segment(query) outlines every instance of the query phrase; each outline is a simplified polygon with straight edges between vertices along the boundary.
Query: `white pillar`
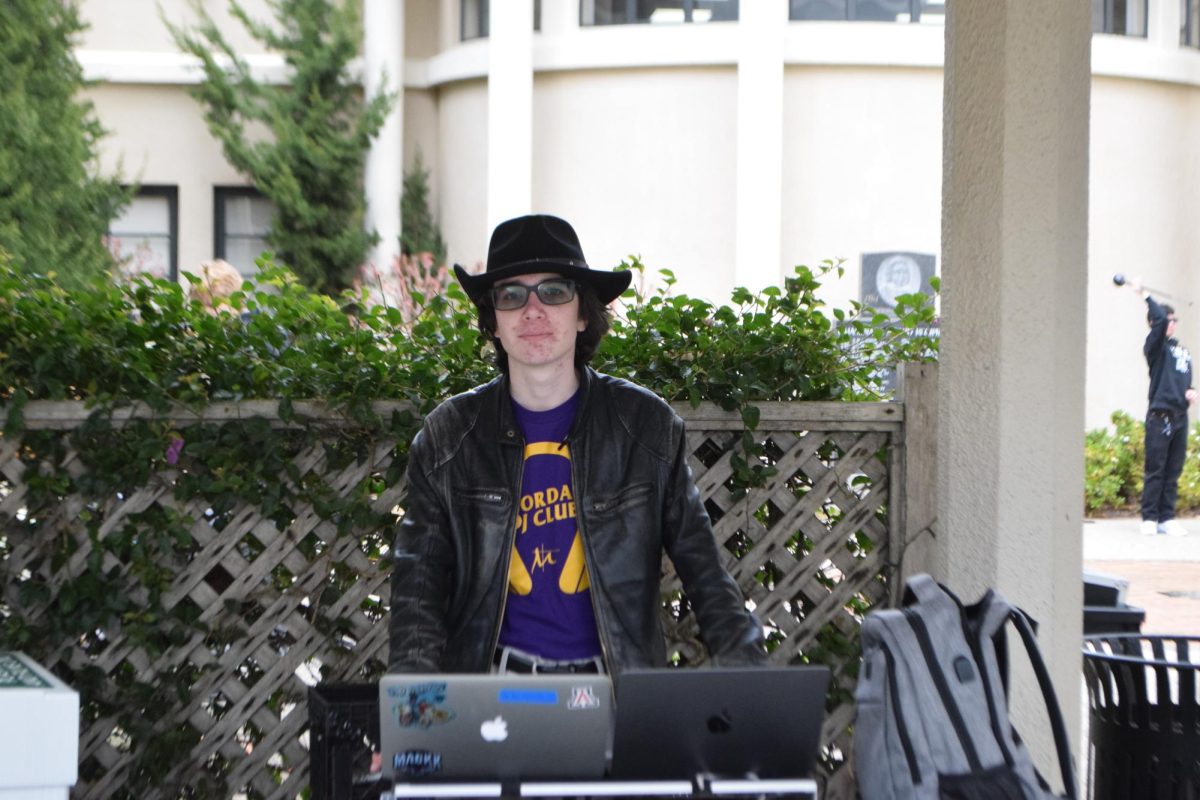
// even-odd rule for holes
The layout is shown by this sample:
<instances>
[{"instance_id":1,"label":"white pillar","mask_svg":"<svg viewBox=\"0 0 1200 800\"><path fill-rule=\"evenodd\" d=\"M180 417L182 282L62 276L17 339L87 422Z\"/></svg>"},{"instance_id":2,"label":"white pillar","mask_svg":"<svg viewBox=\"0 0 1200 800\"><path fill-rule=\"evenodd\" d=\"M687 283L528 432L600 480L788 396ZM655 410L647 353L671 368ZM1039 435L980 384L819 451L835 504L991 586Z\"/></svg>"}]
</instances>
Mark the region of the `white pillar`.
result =
<instances>
[{"instance_id":1,"label":"white pillar","mask_svg":"<svg viewBox=\"0 0 1200 800\"><path fill-rule=\"evenodd\" d=\"M490 11L487 134L487 212L488 234L495 225L509 218L530 213L532 200L532 180L533 0L491 0Z\"/></svg>"},{"instance_id":2,"label":"white pillar","mask_svg":"<svg viewBox=\"0 0 1200 800\"><path fill-rule=\"evenodd\" d=\"M394 105L367 154L364 183L367 206L364 223L368 230L373 229L379 234L380 240L368 257L381 271L390 268L392 261L400 252L399 237L401 232L400 199L403 183L403 142L404 22L405 0L363 0L364 52L364 87L367 97L373 97L384 85L388 91L399 93Z\"/></svg>"},{"instance_id":3,"label":"white pillar","mask_svg":"<svg viewBox=\"0 0 1200 800\"><path fill-rule=\"evenodd\" d=\"M1161 0L1157 2L1150 2L1148 9L1147 32L1147 39L1168 52L1173 52L1179 49L1181 29L1183 22L1183 10L1180 1Z\"/></svg>"},{"instance_id":4,"label":"white pillar","mask_svg":"<svg viewBox=\"0 0 1200 800\"><path fill-rule=\"evenodd\" d=\"M788 22L787 0L755 0L740 3L738 76L736 192L736 243L735 284L754 290L779 283L782 269L782 214L784 37Z\"/></svg>"},{"instance_id":5,"label":"white pillar","mask_svg":"<svg viewBox=\"0 0 1200 800\"><path fill-rule=\"evenodd\" d=\"M970 600L992 586L1041 622L1039 639L1072 737L1079 733L1083 466L1090 61L1090 10L1088 0L978 0L947 3L944 105L943 194L943 329L939 394L939 504L936 573ZM1016 722L1045 774L1057 783L1058 770L1037 687L1028 670L1014 675Z\"/></svg>"}]
</instances>

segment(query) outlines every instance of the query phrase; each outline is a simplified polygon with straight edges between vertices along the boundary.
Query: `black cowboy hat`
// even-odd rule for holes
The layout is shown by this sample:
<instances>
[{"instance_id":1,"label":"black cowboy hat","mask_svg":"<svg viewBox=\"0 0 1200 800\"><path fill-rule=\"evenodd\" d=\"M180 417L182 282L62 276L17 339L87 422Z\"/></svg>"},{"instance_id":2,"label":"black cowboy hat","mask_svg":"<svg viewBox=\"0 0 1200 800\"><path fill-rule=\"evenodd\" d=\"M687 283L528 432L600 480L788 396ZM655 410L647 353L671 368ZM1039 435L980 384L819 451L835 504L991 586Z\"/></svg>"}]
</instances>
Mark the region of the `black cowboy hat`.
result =
<instances>
[{"instance_id":1,"label":"black cowboy hat","mask_svg":"<svg viewBox=\"0 0 1200 800\"><path fill-rule=\"evenodd\" d=\"M500 223L495 229L490 240L486 271L477 275L470 274L459 264L454 265L455 274L470 298L479 306L485 302L488 290L499 280L534 273L555 273L590 286L604 305L619 297L631 283L632 273L627 271L614 272L591 269L585 261L577 235L569 222L550 215L527 215Z\"/></svg>"}]
</instances>

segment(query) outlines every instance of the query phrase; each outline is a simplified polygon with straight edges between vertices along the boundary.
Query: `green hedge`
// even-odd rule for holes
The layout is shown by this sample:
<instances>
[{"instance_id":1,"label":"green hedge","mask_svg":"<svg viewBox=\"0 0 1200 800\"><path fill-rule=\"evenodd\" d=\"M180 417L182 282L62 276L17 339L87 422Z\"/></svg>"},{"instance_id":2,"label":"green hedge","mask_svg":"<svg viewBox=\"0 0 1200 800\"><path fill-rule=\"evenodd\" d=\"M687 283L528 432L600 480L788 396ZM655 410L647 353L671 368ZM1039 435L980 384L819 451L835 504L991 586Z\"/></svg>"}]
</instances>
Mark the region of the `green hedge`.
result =
<instances>
[{"instance_id":1,"label":"green hedge","mask_svg":"<svg viewBox=\"0 0 1200 800\"><path fill-rule=\"evenodd\" d=\"M173 401L196 406L214 400L247 398L322 399L354 409L374 399L410 399L423 408L492 376L489 345L478 336L472 307L455 281L427 297L414 279L403 307L367 306L367 294L346 293L336 300L304 289L285 269L265 264L257 290L248 283L230 299L229 311L211 316L176 283L143 278L122 286L98 281L86 291L64 292L51 278L22 276L0 263L0 403L71 399L102 405L139 400L163 409ZM817 295L821 282L842 269L829 262L815 271L799 266L784 284L755 293L739 287L725 305L673 293L674 276L664 270L661 290L644 294L631 288L595 363L599 369L635 379L672 400L712 400L730 409L765 400L878 399L881 373L895 362L935 358L937 341L914 333L934 320L932 302L918 294L902 297L895 317L855 306L850 312L827 308ZM645 266L633 259L621 266L644 276Z\"/></svg>"},{"instance_id":2,"label":"green hedge","mask_svg":"<svg viewBox=\"0 0 1200 800\"><path fill-rule=\"evenodd\" d=\"M1144 450L1144 422L1118 410L1111 415L1113 430L1097 429L1087 432L1085 448L1085 496L1086 510L1090 513L1138 513L1143 482ZM1194 513L1200 509L1200 460L1191 457L1186 459L1179 483L1177 510L1180 514ZM1200 451L1200 421L1190 427L1188 437L1188 452L1194 454Z\"/></svg>"}]
</instances>

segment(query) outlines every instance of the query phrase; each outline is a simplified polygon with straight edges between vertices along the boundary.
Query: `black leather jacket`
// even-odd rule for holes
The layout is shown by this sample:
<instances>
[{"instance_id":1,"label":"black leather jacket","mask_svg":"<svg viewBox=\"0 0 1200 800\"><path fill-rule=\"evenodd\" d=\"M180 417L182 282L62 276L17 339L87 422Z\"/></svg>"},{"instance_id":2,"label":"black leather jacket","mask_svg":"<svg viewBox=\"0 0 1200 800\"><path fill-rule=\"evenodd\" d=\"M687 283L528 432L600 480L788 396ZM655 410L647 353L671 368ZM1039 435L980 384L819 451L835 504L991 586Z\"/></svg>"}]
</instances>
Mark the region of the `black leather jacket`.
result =
<instances>
[{"instance_id":1,"label":"black leather jacket","mask_svg":"<svg viewBox=\"0 0 1200 800\"><path fill-rule=\"evenodd\" d=\"M584 369L578 415L568 438L578 525L583 541L603 655L610 672L666 665L666 649L659 618L662 552L669 554L698 619L702 638L718 664L758 664L767 661L761 625L746 609L738 586L723 568L711 525L688 467L684 423L665 402L640 386ZM408 501L395 543L391 592L389 672L487 672L491 665L505 603L522 476L524 443L513 414L507 380L503 377L444 402L427 417L409 452Z\"/></svg>"}]
</instances>

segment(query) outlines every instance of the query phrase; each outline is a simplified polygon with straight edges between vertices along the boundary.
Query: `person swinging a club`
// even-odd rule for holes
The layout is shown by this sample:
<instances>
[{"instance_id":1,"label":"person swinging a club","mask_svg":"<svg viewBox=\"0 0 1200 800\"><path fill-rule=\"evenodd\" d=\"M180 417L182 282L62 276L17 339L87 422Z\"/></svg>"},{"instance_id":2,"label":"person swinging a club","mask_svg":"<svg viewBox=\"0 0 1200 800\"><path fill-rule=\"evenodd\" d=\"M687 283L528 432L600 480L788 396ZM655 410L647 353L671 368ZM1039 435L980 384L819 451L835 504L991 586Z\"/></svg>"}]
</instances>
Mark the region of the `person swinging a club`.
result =
<instances>
[{"instance_id":1,"label":"person swinging a club","mask_svg":"<svg viewBox=\"0 0 1200 800\"><path fill-rule=\"evenodd\" d=\"M1127 282L1147 303L1147 320L1150 327L1143 348L1149 371L1149 399L1145 427L1145 459L1140 532L1144 535L1164 534L1174 536L1187 536L1187 530L1175 518L1178 482L1185 461L1188 432L1188 407L1196 402L1197 392L1192 386L1192 368L1190 352L1174 337L1178 318L1173 307L1156 301L1137 277Z\"/></svg>"}]
</instances>

